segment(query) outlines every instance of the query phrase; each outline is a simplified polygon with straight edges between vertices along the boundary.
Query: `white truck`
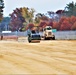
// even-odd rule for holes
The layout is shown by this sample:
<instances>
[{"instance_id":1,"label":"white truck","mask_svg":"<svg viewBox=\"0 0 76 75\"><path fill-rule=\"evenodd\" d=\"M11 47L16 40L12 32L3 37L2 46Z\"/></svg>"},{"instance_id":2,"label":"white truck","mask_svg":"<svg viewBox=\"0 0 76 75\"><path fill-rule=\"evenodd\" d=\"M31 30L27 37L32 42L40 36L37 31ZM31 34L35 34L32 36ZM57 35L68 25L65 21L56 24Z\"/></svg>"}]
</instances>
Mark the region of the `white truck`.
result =
<instances>
[{"instance_id":1,"label":"white truck","mask_svg":"<svg viewBox=\"0 0 76 75\"><path fill-rule=\"evenodd\" d=\"M53 32L52 31L52 27L50 26L45 26L47 27L43 28L43 35L42 35L44 39L44 40L48 39L51 40L49 39L55 40L55 36Z\"/></svg>"}]
</instances>

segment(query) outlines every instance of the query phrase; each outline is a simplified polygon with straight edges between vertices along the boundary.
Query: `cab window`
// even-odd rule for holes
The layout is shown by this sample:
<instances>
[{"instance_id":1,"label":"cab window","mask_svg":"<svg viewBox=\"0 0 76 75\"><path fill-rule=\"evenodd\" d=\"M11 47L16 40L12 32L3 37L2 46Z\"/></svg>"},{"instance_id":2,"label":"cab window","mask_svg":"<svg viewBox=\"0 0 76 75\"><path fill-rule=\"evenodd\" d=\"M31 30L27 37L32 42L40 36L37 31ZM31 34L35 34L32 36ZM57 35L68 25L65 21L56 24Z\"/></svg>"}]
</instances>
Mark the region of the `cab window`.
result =
<instances>
[{"instance_id":1,"label":"cab window","mask_svg":"<svg viewBox=\"0 0 76 75\"><path fill-rule=\"evenodd\" d=\"M51 30L53 28L48 27L50 28L47 28L47 30Z\"/></svg>"}]
</instances>

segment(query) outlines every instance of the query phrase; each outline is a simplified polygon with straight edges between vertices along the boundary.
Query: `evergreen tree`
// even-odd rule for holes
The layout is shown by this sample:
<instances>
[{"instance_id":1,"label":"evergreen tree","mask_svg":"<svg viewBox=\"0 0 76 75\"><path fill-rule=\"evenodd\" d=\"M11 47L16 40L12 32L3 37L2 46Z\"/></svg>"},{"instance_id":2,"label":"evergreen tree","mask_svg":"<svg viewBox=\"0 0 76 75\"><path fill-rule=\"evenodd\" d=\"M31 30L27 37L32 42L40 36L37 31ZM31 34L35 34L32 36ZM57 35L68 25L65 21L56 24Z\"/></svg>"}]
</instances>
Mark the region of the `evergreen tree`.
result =
<instances>
[{"instance_id":1,"label":"evergreen tree","mask_svg":"<svg viewBox=\"0 0 76 75\"><path fill-rule=\"evenodd\" d=\"M75 4L72 0L72 2L68 4L67 5L65 8L65 12L67 16L76 16L76 2Z\"/></svg>"},{"instance_id":2,"label":"evergreen tree","mask_svg":"<svg viewBox=\"0 0 76 75\"><path fill-rule=\"evenodd\" d=\"M4 2L3 0L0 0L0 20L1 22L3 18L3 14Z\"/></svg>"}]
</instances>

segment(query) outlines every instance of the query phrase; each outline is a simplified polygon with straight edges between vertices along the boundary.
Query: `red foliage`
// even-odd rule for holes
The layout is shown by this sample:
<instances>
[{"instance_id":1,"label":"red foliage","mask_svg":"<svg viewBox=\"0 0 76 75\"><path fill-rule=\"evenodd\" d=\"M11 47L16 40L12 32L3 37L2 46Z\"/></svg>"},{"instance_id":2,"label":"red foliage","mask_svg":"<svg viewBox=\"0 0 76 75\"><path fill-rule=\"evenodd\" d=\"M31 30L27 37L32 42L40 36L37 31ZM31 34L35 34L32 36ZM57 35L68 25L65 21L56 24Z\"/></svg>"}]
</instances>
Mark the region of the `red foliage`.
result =
<instances>
[{"instance_id":1,"label":"red foliage","mask_svg":"<svg viewBox=\"0 0 76 75\"><path fill-rule=\"evenodd\" d=\"M64 13L64 10L58 10L57 9L56 14L59 14Z\"/></svg>"},{"instance_id":2,"label":"red foliage","mask_svg":"<svg viewBox=\"0 0 76 75\"><path fill-rule=\"evenodd\" d=\"M70 30L71 26L72 25L68 22L70 21L64 20L62 24L61 25L60 30Z\"/></svg>"},{"instance_id":3,"label":"red foliage","mask_svg":"<svg viewBox=\"0 0 76 75\"><path fill-rule=\"evenodd\" d=\"M18 31L20 27L21 29L23 26L23 22L25 22L25 20L22 16L20 9L16 8L16 11L15 9L11 15L10 13L11 20L10 25L10 29L13 31Z\"/></svg>"},{"instance_id":4,"label":"red foliage","mask_svg":"<svg viewBox=\"0 0 76 75\"><path fill-rule=\"evenodd\" d=\"M76 22L74 22L73 26L72 24L71 30L76 30Z\"/></svg>"},{"instance_id":5,"label":"red foliage","mask_svg":"<svg viewBox=\"0 0 76 75\"><path fill-rule=\"evenodd\" d=\"M76 17L74 16L72 16L69 18L69 22L73 25L76 21Z\"/></svg>"},{"instance_id":6,"label":"red foliage","mask_svg":"<svg viewBox=\"0 0 76 75\"><path fill-rule=\"evenodd\" d=\"M53 22L53 27L52 25L53 29L55 29L59 30L59 26L58 22Z\"/></svg>"},{"instance_id":7,"label":"red foliage","mask_svg":"<svg viewBox=\"0 0 76 75\"><path fill-rule=\"evenodd\" d=\"M41 22L39 25L39 27L43 27L42 28L46 26L48 24L45 22Z\"/></svg>"},{"instance_id":8,"label":"red foliage","mask_svg":"<svg viewBox=\"0 0 76 75\"><path fill-rule=\"evenodd\" d=\"M34 26L35 25L31 23L27 25L26 29L31 29L32 30Z\"/></svg>"},{"instance_id":9,"label":"red foliage","mask_svg":"<svg viewBox=\"0 0 76 75\"><path fill-rule=\"evenodd\" d=\"M46 25L49 26L53 26L53 22L50 22Z\"/></svg>"},{"instance_id":10,"label":"red foliage","mask_svg":"<svg viewBox=\"0 0 76 75\"><path fill-rule=\"evenodd\" d=\"M62 24L63 22L66 18L67 17L61 17L60 21L59 19L59 24Z\"/></svg>"},{"instance_id":11,"label":"red foliage","mask_svg":"<svg viewBox=\"0 0 76 75\"><path fill-rule=\"evenodd\" d=\"M60 22L53 22L53 28L57 29L58 30L63 30L61 31L66 30L76 30L76 17L74 16L70 16L72 17L63 17L58 21Z\"/></svg>"}]
</instances>

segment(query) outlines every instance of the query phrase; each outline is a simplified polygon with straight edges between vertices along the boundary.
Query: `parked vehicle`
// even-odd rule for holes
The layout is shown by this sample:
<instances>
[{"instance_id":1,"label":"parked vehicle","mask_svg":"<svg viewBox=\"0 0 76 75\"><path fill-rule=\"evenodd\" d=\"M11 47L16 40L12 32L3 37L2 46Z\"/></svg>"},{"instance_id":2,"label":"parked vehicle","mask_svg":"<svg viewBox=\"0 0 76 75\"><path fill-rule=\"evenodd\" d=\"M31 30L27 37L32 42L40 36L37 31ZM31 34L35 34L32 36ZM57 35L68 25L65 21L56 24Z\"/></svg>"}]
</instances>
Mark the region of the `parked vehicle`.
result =
<instances>
[{"instance_id":1,"label":"parked vehicle","mask_svg":"<svg viewBox=\"0 0 76 75\"><path fill-rule=\"evenodd\" d=\"M41 38L40 34L38 33L34 30L33 30L29 32L28 33L28 40L29 44L31 42L40 42Z\"/></svg>"},{"instance_id":2,"label":"parked vehicle","mask_svg":"<svg viewBox=\"0 0 76 75\"><path fill-rule=\"evenodd\" d=\"M55 40L55 36L53 32L52 31L52 27L50 26L45 26L47 27L43 28L43 35L42 35L45 40L48 39L50 39Z\"/></svg>"}]
</instances>

